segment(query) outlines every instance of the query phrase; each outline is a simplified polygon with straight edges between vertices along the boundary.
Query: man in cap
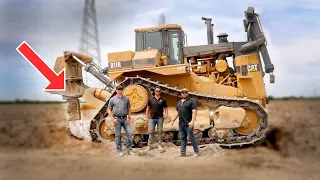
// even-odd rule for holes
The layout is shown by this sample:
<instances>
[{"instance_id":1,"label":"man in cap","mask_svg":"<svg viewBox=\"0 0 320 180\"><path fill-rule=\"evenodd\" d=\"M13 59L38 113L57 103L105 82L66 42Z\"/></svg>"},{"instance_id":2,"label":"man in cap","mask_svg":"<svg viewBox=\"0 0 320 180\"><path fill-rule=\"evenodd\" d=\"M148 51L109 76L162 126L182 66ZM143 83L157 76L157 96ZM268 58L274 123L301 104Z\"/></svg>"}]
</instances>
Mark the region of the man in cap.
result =
<instances>
[{"instance_id":1,"label":"man in cap","mask_svg":"<svg viewBox=\"0 0 320 180\"><path fill-rule=\"evenodd\" d=\"M131 114L131 107L129 99L125 96L123 94L123 87L119 84L116 88L116 95L112 97L109 101L108 108L108 113L112 119L113 122L115 127L115 137L116 149L119 155L122 156L124 155L122 151L121 136L121 127L123 127L126 133L127 138L126 139L126 148L129 155L132 153L132 131L130 126Z\"/></svg>"},{"instance_id":2,"label":"man in cap","mask_svg":"<svg viewBox=\"0 0 320 180\"><path fill-rule=\"evenodd\" d=\"M165 151L162 146L163 137L162 136L162 132L164 120L165 118L166 120L168 112L167 107L167 103L165 98L161 97L161 89L160 87L156 87L154 91L155 95L149 99L146 111L146 116L149 120L149 133L148 146L146 150L147 151L153 148L150 146L152 145L154 137L155 126L157 126L158 136L158 148L160 152L164 152Z\"/></svg>"},{"instance_id":3,"label":"man in cap","mask_svg":"<svg viewBox=\"0 0 320 180\"><path fill-rule=\"evenodd\" d=\"M188 136L191 142L193 147L194 153L193 157L198 157L199 155L199 150L197 142L194 136L194 134L193 129L196 118L197 105L195 100L189 97L188 89L185 88L181 90L181 94L182 98L177 104L177 113L171 120L173 125L174 122L177 118L179 115L179 132L181 136L181 151L179 155L178 156L182 157L186 156L187 135Z\"/></svg>"}]
</instances>

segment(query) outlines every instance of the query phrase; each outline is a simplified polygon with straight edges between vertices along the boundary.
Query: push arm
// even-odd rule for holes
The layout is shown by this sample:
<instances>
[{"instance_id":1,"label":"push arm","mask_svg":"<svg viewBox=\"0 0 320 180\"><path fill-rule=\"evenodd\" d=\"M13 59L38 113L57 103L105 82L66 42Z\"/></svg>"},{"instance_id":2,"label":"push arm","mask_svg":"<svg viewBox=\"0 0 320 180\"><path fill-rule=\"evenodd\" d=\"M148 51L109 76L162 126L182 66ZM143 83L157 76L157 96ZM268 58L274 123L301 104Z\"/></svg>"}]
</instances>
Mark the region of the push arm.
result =
<instances>
[{"instance_id":1,"label":"push arm","mask_svg":"<svg viewBox=\"0 0 320 180\"><path fill-rule=\"evenodd\" d=\"M266 38L263 31L259 16L258 14L254 12L254 8L253 7L249 7L245 12L244 26L245 30L247 33L247 37L249 42L241 46L242 47L238 50L243 53L248 53L255 50L259 50L262 56L265 65L265 69L266 73L270 73L270 83L274 83L275 79L274 74L273 76L274 66L271 62L267 48L267 43Z\"/></svg>"}]
</instances>

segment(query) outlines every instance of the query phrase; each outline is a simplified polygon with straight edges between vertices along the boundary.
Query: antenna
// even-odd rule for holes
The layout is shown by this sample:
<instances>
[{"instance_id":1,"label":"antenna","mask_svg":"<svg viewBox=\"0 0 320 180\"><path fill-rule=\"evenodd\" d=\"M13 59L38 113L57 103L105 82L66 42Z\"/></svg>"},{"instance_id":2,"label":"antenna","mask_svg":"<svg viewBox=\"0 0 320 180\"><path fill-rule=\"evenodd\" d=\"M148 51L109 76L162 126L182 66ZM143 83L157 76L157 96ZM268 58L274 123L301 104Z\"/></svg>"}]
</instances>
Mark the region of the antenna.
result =
<instances>
[{"instance_id":1,"label":"antenna","mask_svg":"<svg viewBox=\"0 0 320 180\"><path fill-rule=\"evenodd\" d=\"M80 44L79 51L84 54L93 58L94 63L96 63L101 67L100 45L99 43L97 22L95 4L95 0L85 0L84 12L83 17L82 28ZM92 75L85 72L86 76L85 81L86 79L86 85L88 85L88 79L93 79L89 81L94 81L98 82ZM101 82L99 82L100 86L102 86Z\"/></svg>"},{"instance_id":2,"label":"antenna","mask_svg":"<svg viewBox=\"0 0 320 180\"><path fill-rule=\"evenodd\" d=\"M162 12L159 17L159 23L157 24L161 25L164 25L166 23L165 16Z\"/></svg>"}]
</instances>

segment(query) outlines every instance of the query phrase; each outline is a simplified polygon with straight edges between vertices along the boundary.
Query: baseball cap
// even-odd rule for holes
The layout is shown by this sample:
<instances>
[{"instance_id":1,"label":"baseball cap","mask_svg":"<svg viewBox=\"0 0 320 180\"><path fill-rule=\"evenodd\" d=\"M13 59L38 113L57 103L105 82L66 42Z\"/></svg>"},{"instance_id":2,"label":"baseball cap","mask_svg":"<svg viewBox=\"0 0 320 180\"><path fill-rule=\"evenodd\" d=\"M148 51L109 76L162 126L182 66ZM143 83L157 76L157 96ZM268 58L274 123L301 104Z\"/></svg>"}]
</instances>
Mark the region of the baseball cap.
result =
<instances>
[{"instance_id":1,"label":"baseball cap","mask_svg":"<svg viewBox=\"0 0 320 180\"><path fill-rule=\"evenodd\" d=\"M117 90L122 89L124 88L120 85L119 84L116 88Z\"/></svg>"},{"instance_id":2,"label":"baseball cap","mask_svg":"<svg viewBox=\"0 0 320 180\"><path fill-rule=\"evenodd\" d=\"M186 88L184 88L180 91L183 92L188 92L188 89Z\"/></svg>"}]
</instances>

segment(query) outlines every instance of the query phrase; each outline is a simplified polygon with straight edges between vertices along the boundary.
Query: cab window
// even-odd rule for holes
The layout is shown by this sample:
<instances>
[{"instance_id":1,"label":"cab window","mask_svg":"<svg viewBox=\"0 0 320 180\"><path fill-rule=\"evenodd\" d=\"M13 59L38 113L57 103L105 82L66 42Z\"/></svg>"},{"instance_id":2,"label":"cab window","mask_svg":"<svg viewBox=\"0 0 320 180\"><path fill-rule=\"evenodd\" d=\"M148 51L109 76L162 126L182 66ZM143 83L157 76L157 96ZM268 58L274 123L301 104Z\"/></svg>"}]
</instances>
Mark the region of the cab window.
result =
<instances>
[{"instance_id":1,"label":"cab window","mask_svg":"<svg viewBox=\"0 0 320 180\"><path fill-rule=\"evenodd\" d=\"M153 32L146 32L145 35L145 48L150 48L148 47L152 48L161 49L162 47L162 36L160 31L155 31Z\"/></svg>"},{"instance_id":2,"label":"cab window","mask_svg":"<svg viewBox=\"0 0 320 180\"><path fill-rule=\"evenodd\" d=\"M142 38L142 33L137 33L136 36L136 49L137 51L141 51L143 49Z\"/></svg>"},{"instance_id":3,"label":"cab window","mask_svg":"<svg viewBox=\"0 0 320 180\"><path fill-rule=\"evenodd\" d=\"M173 32L169 32L169 44L170 58L170 62L168 63L173 64L178 64L180 63L179 56L179 45L178 47L179 40L179 36L178 31L171 31Z\"/></svg>"}]
</instances>

